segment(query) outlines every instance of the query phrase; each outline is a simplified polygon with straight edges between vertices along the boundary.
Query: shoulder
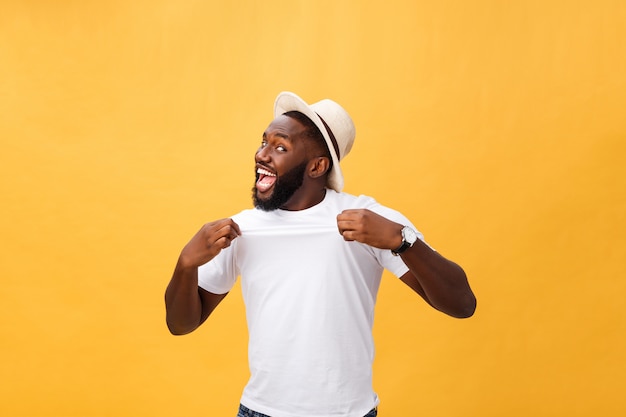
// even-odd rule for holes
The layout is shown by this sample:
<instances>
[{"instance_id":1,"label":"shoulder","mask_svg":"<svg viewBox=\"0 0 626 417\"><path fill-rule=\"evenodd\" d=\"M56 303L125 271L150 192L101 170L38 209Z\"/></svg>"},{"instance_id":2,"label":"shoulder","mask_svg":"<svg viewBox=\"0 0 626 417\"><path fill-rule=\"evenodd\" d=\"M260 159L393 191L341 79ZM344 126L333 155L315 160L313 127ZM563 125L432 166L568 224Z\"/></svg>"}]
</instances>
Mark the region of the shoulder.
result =
<instances>
[{"instance_id":1,"label":"shoulder","mask_svg":"<svg viewBox=\"0 0 626 417\"><path fill-rule=\"evenodd\" d=\"M327 192L327 199L330 203L335 205L340 206L345 209L354 208L368 208L381 205L373 198L369 196L363 195L358 195L358 196L344 192L338 192L334 190L330 189Z\"/></svg>"},{"instance_id":2,"label":"shoulder","mask_svg":"<svg viewBox=\"0 0 626 417\"><path fill-rule=\"evenodd\" d=\"M254 227L254 226L268 222L268 217L271 217L271 213L265 212L261 210L254 208L249 208L241 211L231 216L232 220L240 226L240 227L245 228Z\"/></svg>"},{"instance_id":3,"label":"shoulder","mask_svg":"<svg viewBox=\"0 0 626 417\"><path fill-rule=\"evenodd\" d=\"M245 209L237 213L232 216L232 219L236 221L239 220L243 220L251 218L254 218L260 210L253 208L249 208L251 209Z\"/></svg>"},{"instance_id":4,"label":"shoulder","mask_svg":"<svg viewBox=\"0 0 626 417\"><path fill-rule=\"evenodd\" d=\"M399 223L406 224L411 224L407 217L399 211L380 203L373 197L366 195L359 195L357 196L342 192L340 193L334 192L344 205L341 209L368 209L384 217Z\"/></svg>"},{"instance_id":5,"label":"shoulder","mask_svg":"<svg viewBox=\"0 0 626 417\"><path fill-rule=\"evenodd\" d=\"M337 192L330 189L331 193L331 197L334 197L338 203L338 204L342 205L344 209L350 209L354 208L367 209L374 211L383 210L387 210L396 211L380 203L373 197L366 195L362 194L358 196L343 192Z\"/></svg>"}]
</instances>

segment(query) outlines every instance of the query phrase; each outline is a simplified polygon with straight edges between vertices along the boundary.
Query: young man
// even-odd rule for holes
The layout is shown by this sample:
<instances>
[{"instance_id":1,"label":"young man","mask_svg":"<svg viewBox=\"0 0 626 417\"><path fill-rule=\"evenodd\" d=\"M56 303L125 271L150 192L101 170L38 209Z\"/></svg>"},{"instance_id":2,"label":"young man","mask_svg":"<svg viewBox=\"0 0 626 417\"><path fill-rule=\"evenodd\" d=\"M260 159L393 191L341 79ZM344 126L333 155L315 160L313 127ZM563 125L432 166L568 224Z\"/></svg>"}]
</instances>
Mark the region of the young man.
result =
<instances>
[{"instance_id":1,"label":"young man","mask_svg":"<svg viewBox=\"0 0 626 417\"><path fill-rule=\"evenodd\" d=\"M378 399L372 388L372 364L374 353L372 334L374 306L383 270L387 269L403 281L433 307L453 317L463 318L473 315L476 301L462 268L432 250L409 220L396 211L378 204L373 198L342 193L343 177L339 162L350 152L355 136L354 125L348 113L336 103L328 99L309 105L293 93L285 92L278 95L275 104L275 118L263 134L261 145L256 154L256 180L253 190L254 209L245 210L227 219L218 220L204 225L183 249L165 295L168 327L173 334L186 334L198 328L227 294L240 275L249 332L249 362L251 377L243 392L238 417L352 417L375 416Z\"/></svg>"}]
</instances>

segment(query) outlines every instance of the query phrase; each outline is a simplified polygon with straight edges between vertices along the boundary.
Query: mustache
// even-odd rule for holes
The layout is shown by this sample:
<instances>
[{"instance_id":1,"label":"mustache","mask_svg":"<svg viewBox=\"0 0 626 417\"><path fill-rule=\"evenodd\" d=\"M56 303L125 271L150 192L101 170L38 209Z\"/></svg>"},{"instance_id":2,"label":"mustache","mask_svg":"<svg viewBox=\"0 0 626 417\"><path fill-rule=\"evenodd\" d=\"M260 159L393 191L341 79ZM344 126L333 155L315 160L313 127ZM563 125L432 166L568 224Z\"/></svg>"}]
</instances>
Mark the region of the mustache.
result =
<instances>
[{"instance_id":1,"label":"mustache","mask_svg":"<svg viewBox=\"0 0 626 417\"><path fill-rule=\"evenodd\" d=\"M255 171L258 167L262 167L268 170L273 172L274 171L272 167L267 164L263 162L255 162Z\"/></svg>"}]
</instances>

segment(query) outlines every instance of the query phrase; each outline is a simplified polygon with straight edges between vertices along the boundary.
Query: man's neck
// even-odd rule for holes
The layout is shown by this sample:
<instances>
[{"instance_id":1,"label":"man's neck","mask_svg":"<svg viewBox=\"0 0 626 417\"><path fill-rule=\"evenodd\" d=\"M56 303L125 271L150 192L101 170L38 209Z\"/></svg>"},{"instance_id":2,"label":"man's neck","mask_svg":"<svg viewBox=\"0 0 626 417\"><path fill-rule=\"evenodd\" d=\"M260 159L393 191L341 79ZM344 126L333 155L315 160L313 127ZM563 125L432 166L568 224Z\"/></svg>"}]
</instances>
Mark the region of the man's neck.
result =
<instances>
[{"instance_id":1,"label":"man's neck","mask_svg":"<svg viewBox=\"0 0 626 417\"><path fill-rule=\"evenodd\" d=\"M281 210L294 211L304 210L312 207L320 203L324 200L326 193L326 187L318 188L312 190L306 190L302 188L295 193L284 205L280 207Z\"/></svg>"}]
</instances>

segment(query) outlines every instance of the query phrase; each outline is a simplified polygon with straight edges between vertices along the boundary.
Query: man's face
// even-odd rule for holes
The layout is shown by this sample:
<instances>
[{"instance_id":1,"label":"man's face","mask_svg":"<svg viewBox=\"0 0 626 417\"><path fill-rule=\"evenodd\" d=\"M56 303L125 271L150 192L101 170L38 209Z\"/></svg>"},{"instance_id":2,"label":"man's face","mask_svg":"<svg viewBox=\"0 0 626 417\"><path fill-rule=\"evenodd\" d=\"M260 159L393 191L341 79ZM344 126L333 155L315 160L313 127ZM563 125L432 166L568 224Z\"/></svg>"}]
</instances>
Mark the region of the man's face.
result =
<instances>
[{"instance_id":1,"label":"man's face","mask_svg":"<svg viewBox=\"0 0 626 417\"><path fill-rule=\"evenodd\" d=\"M305 128L300 122L287 116L278 116L269 126L264 133L262 143L255 156L256 166L256 181L253 190L253 200L256 207L266 211L274 210L285 206L301 187L303 183L307 165L306 150L303 135Z\"/></svg>"}]
</instances>

